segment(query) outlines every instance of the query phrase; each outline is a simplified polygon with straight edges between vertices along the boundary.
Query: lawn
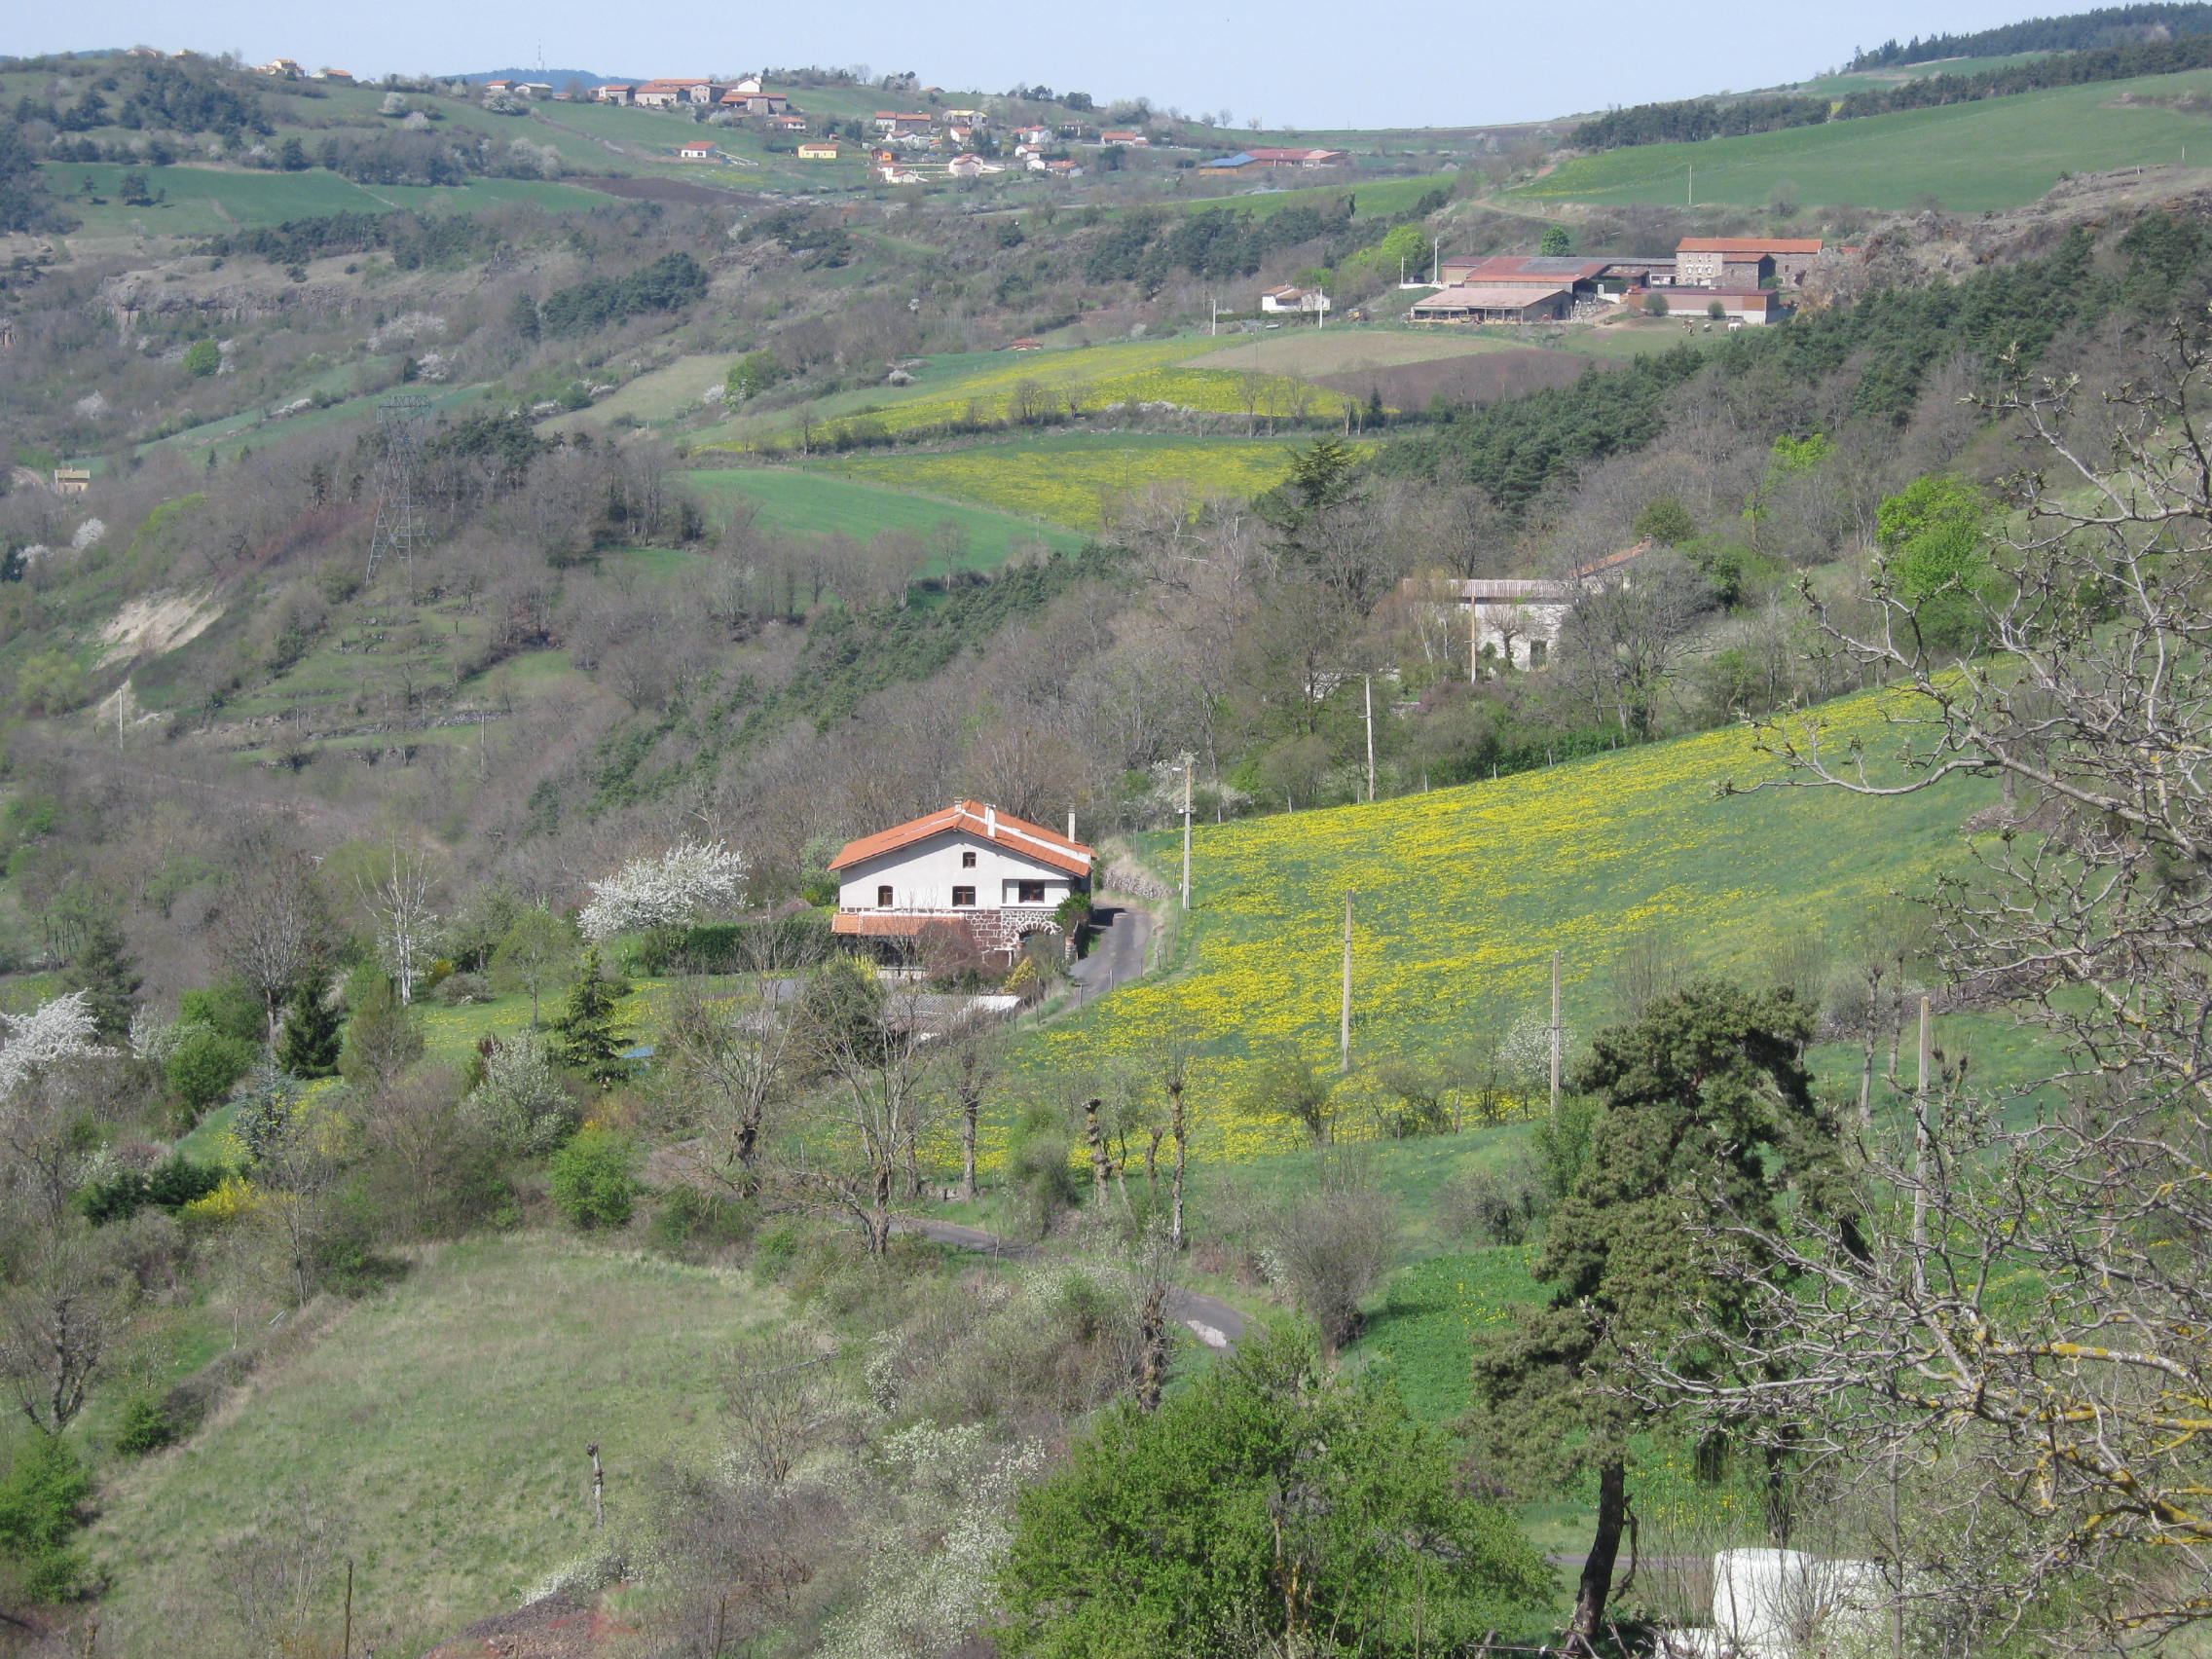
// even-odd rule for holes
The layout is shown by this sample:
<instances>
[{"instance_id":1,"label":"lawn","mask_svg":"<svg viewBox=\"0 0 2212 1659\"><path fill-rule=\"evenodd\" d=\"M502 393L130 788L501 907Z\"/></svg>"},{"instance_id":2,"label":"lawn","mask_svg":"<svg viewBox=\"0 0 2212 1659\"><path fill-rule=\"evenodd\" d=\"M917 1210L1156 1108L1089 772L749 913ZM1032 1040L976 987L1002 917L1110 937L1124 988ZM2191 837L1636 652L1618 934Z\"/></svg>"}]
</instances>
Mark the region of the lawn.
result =
<instances>
[{"instance_id":1,"label":"lawn","mask_svg":"<svg viewBox=\"0 0 2212 1659\"><path fill-rule=\"evenodd\" d=\"M1552 951L1560 951L1569 1040L1614 1018L1610 972L1626 940L1650 930L1673 936L1703 969L1751 976L1786 939L1811 933L1841 946L1867 908L1893 890L1915 889L1960 854L1959 824L1984 801L1975 784L1875 803L1828 792L1776 790L1716 798L1715 780L1752 781L1769 770L1742 729L1726 729L1484 783L1383 802L1200 827L1194 840L1194 910L1167 972L1101 998L1033 1035L1027 1058L1040 1071L1072 1071L1110 1060L1147 1072L1170 1043L1196 1045L1200 1147L1208 1160L1238 1161L1296 1145L1301 1133L1285 1120L1234 1111L1259 1062L1292 1058L1335 1069L1344 901L1354 895L1354 1075L1342 1086L1344 1133L1363 1133L1381 1061L1435 1056L1545 1015ZM1985 1082L2032 1076L2033 1055L1993 1020L1941 1020L1946 1044L1972 1042ZM1884 742L1876 701L1859 697L1823 711L1829 726ZM1848 1056L1831 1052L1824 1061L1830 1074L1849 1073ZM1149 843L1164 868L1172 837Z\"/></svg>"},{"instance_id":2,"label":"lawn","mask_svg":"<svg viewBox=\"0 0 2212 1659\"><path fill-rule=\"evenodd\" d=\"M1902 210L1931 197L1953 212L2013 207L2039 198L2065 174L2178 162L2194 142L2200 166L2212 162L2212 135L2201 117L2152 104L2120 105L2119 96L2162 97L2212 91L2212 70L2048 91L1747 136L1626 148L1580 157L1511 194L1532 200L1615 203L1683 202L1694 166L1696 203L1761 206L1784 189L1804 204L1835 203Z\"/></svg>"},{"instance_id":3,"label":"lawn","mask_svg":"<svg viewBox=\"0 0 2212 1659\"><path fill-rule=\"evenodd\" d=\"M347 1525L355 1565L355 1637L381 1652L419 1653L466 1623L517 1606L539 1578L594 1548L585 1444L603 1447L610 1528L640 1509L656 1460L707 1463L719 1454L722 1353L736 1334L780 1312L781 1299L745 1276L544 1235L486 1236L432 1249L395 1289L349 1308L334 1328L295 1357L255 1377L244 1399L183 1446L125 1471L104 1490L91 1546L115 1586L102 1606L102 1638L113 1652L158 1652L163 1630L214 1613L229 1546L265 1514L304 1497Z\"/></svg>"},{"instance_id":4,"label":"lawn","mask_svg":"<svg viewBox=\"0 0 2212 1659\"><path fill-rule=\"evenodd\" d=\"M1165 435L1100 433L1018 439L939 451L864 452L817 463L818 471L975 502L1082 530L1099 530L1119 503L1155 486L1182 490L1195 501L1210 497L1247 498L1280 482L1297 440L1213 439Z\"/></svg>"},{"instance_id":5,"label":"lawn","mask_svg":"<svg viewBox=\"0 0 2212 1659\"><path fill-rule=\"evenodd\" d=\"M888 531L917 535L936 543L949 530L961 539L956 568L993 570L1025 546L1038 545L1070 550L1081 546L1084 538L1067 531L961 501L940 499L875 483L834 476L821 471L774 467L738 467L693 471L680 475L714 510L742 498L756 504L765 527L790 532L848 535L864 540ZM935 558L923 575L945 573Z\"/></svg>"}]
</instances>

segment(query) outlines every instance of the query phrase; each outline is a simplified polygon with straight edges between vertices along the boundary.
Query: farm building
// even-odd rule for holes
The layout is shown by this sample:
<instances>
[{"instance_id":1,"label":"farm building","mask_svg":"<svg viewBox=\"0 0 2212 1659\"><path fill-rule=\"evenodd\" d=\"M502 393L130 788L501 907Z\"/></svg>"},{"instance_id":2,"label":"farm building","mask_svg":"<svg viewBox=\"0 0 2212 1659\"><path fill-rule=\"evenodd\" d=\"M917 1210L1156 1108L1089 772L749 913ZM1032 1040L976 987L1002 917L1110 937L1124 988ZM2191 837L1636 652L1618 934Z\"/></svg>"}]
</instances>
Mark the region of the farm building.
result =
<instances>
[{"instance_id":1,"label":"farm building","mask_svg":"<svg viewBox=\"0 0 2212 1659\"><path fill-rule=\"evenodd\" d=\"M875 130L886 135L903 136L928 133L933 126L933 117L926 113L908 113L876 111L871 120Z\"/></svg>"},{"instance_id":2,"label":"farm building","mask_svg":"<svg viewBox=\"0 0 2212 1659\"><path fill-rule=\"evenodd\" d=\"M1437 272L1442 285L1449 287L1487 283L1524 285L1531 283L1558 284L1569 288L1578 301L1619 293L1657 273L1672 277L1673 260L1602 257L1498 255L1443 260Z\"/></svg>"},{"instance_id":3,"label":"farm building","mask_svg":"<svg viewBox=\"0 0 2212 1659\"><path fill-rule=\"evenodd\" d=\"M1445 581L1440 588L1431 580L1409 576L1400 586L1407 599L1449 605L1469 616L1466 634L1476 671L1484 660L1522 669L1543 668L1557 644L1563 622L1578 597L1606 583L1632 581L1631 567L1656 545L1648 537L1632 546L1605 556L1556 578L1480 578Z\"/></svg>"},{"instance_id":4,"label":"farm building","mask_svg":"<svg viewBox=\"0 0 2212 1659\"><path fill-rule=\"evenodd\" d=\"M1030 934L1061 932L1053 912L1071 895L1088 892L1093 848L986 803L963 799L946 809L849 842L829 866L839 881L839 908L831 924L834 934L867 940L914 941L932 927L960 927L985 951L1013 954Z\"/></svg>"},{"instance_id":5,"label":"farm building","mask_svg":"<svg viewBox=\"0 0 2212 1659\"><path fill-rule=\"evenodd\" d=\"M1326 313L1333 303L1325 293L1292 286L1283 286L1265 291L1260 298L1260 309L1266 313Z\"/></svg>"},{"instance_id":6,"label":"farm building","mask_svg":"<svg viewBox=\"0 0 2212 1659\"><path fill-rule=\"evenodd\" d=\"M1721 318L1735 324L1757 326L1782 321L1787 313L1786 295L1773 290L1678 286L1672 288L1652 288L1644 303L1654 299L1665 303L1667 313L1688 319L1711 318L1715 306L1719 307Z\"/></svg>"},{"instance_id":7,"label":"farm building","mask_svg":"<svg viewBox=\"0 0 2212 1659\"><path fill-rule=\"evenodd\" d=\"M838 161L842 153L839 143L834 140L819 140L801 143L797 148L797 158L803 161Z\"/></svg>"},{"instance_id":8,"label":"farm building","mask_svg":"<svg viewBox=\"0 0 2212 1659\"><path fill-rule=\"evenodd\" d=\"M695 140L682 144L677 153L679 160L686 162L712 162L718 158L718 148L712 141Z\"/></svg>"},{"instance_id":9,"label":"farm building","mask_svg":"<svg viewBox=\"0 0 2212 1659\"><path fill-rule=\"evenodd\" d=\"M1565 319L1571 313L1573 299L1570 289L1561 283L1536 281L1519 284L1488 282L1448 287L1415 303L1407 314L1411 321L1468 323L1502 322L1519 323Z\"/></svg>"},{"instance_id":10,"label":"farm building","mask_svg":"<svg viewBox=\"0 0 2212 1659\"><path fill-rule=\"evenodd\" d=\"M1244 152L1257 166L1308 169L1344 166L1348 162L1348 152L1326 149L1253 147Z\"/></svg>"},{"instance_id":11,"label":"farm building","mask_svg":"<svg viewBox=\"0 0 2212 1659\"><path fill-rule=\"evenodd\" d=\"M1825 244L1818 239L1732 238L1687 238L1678 242L1675 282L1685 285L1755 288L1768 281L1796 285L1819 257Z\"/></svg>"}]
</instances>

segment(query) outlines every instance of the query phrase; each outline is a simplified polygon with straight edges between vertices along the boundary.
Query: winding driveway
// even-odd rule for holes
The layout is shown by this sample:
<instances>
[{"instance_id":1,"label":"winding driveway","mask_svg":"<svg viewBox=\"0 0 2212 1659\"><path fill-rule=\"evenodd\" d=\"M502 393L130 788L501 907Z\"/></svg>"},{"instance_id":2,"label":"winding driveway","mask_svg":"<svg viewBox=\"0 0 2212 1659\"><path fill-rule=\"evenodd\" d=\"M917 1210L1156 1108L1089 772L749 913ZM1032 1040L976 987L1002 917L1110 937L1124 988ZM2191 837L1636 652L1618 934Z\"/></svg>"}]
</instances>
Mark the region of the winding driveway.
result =
<instances>
[{"instance_id":1,"label":"winding driveway","mask_svg":"<svg viewBox=\"0 0 2212 1659\"><path fill-rule=\"evenodd\" d=\"M1148 911L1132 905L1100 906L1093 912L1093 937L1089 952L1068 970L1078 990L1068 1006L1075 1008L1145 974L1154 918Z\"/></svg>"}]
</instances>

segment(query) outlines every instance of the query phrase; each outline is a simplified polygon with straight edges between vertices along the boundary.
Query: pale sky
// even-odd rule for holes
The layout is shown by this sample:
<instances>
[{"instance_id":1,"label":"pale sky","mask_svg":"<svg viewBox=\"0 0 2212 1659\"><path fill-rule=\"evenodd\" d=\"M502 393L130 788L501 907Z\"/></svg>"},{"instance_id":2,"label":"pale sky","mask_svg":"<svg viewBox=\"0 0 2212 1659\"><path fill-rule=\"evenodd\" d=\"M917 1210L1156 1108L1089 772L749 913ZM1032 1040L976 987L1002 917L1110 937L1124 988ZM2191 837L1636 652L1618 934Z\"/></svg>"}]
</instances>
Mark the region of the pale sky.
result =
<instances>
[{"instance_id":1,"label":"pale sky","mask_svg":"<svg viewBox=\"0 0 2212 1659\"><path fill-rule=\"evenodd\" d=\"M67 6L21 7L0 34L0 52L18 55L141 43L342 66L364 78L394 71L458 73L535 63L619 75L710 74L773 66L866 64L875 74L912 69L928 84L996 92L1020 83L1085 91L1101 100L1144 94L1160 105L1306 127L1462 125L1519 120L1802 79L1888 37L1971 30L2068 8L2002 0L1873 0L1848 8L1791 0L1753 10L1654 8L1647 0L1562 0L1550 5L1448 4L1403 0L1377 13L1311 0L1229 5L1228 0L1123 0L1114 4L965 5L880 0L737 9L594 4L571 0L379 0L378 5L302 7L282 0L78 0Z\"/></svg>"}]
</instances>

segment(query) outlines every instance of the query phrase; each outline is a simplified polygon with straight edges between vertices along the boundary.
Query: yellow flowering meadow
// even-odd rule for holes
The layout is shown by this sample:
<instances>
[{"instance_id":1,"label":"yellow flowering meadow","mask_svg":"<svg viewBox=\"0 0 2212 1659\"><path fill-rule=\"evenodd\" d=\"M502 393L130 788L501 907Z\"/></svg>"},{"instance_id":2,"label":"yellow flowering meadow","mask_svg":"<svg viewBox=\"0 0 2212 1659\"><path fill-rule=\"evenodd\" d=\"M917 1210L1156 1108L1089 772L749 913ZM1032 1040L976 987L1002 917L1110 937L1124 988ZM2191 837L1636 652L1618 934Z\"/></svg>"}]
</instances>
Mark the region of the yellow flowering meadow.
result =
<instances>
[{"instance_id":1,"label":"yellow flowering meadow","mask_svg":"<svg viewBox=\"0 0 2212 1659\"><path fill-rule=\"evenodd\" d=\"M1188 442L1120 448L1055 445L1051 440L983 446L941 453L867 452L826 463L830 471L882 484L971 501L1083 530L1099 529L1122 501L1158 486L1178 487L1197 502L1212 497L1248 498L1272 487L1285 475L1291 449L1275 442L1194 438Z\"/></svg>"},{"instance_id":2,"label":"yellow flowering meadow","mask_svg":"<svg viewBox=\"0 0 2212 1659\"><path fill-rule=\"evenodd\" d=\"M1095 414L1114 404L1159 403L1213 414L1247 415L1257 422L1340 413L1350 400L1346 395L1287 375L1181 367L1194 352L1190 340L1169 340L1021 353L936 381L926 365L915 387L886 390L874 407L814 424L812 435L816 448L832 438L838 428L866 423L892 432L967 421L995 424L1066 414Z\"/></svg>"},{"instance_id":3,"label":"yellow flowering meadow","mask_svg":"<svg viewBox=\"0 0 2212 1659\"><path fill-rule=\"evenodd\" d=\"M1743 729L1727 729L1502 779L1388 801L1199 828L1194 847L1194 906L1173 970L1106 997L1036 1034L1028 1057L1041 1072L1121 1062L1157 1071L1157 1056L1178 1042L1198 1046L1194 1097L1206 1105L1202 1143L1209 1158L1234 1160L1297 1144L1296 1125L1255 1120L1233 1109L1254 1063L1288 1056L1335 1068L1345 895L1354 894L1354 1065L1442 1052L1547 1014L1551 952L1561 951L1568 1029L1585 1034L1610 1015L1609 971L1630 937L1661 928L1710 970L1751 972L1780 940L1811 931L1839 945L1871 904L1893 891L1915 889L1960 850L1960 822L1984 801L1978 784L1877 802L1828 791L1781 788L1718 798L1717 779L1748 785L1776 771ZM1880 704L1868 696L1821 711L1834 740L1857 733L1882 748ZM1173 856L1172 834L1151 844L1163 871ZM1372 1088L1366 1068L1349 1085Z\"/></svg>"}]
</instances>

